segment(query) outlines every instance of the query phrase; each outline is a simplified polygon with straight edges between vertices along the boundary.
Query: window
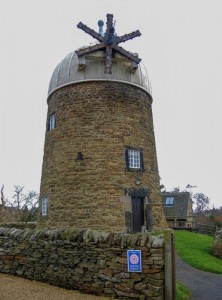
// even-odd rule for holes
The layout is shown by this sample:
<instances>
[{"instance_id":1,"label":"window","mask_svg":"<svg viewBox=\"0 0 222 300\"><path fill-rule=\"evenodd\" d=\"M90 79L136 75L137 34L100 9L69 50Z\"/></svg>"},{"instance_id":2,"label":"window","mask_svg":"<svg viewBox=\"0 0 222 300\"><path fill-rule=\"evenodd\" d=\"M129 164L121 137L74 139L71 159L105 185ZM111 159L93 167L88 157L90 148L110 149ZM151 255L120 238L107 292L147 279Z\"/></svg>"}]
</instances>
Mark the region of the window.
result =
<instances>
[{"instance_id":1,"label":"window","mask_svg":"<svg viewBox=\"0 0 222 300\"><path fill-rule=\"evenodd\" d=\"M174 203L174 197L166 197L165 206L172 206Z\"/></svg>"},{"instance_id":2,"label":"window","mask_svg":"<svg viewBox=\"0 0 222 300\"><path fill-rule=\"evenodd\" d=\"M49 131L55 128L56 126L56 114L54 113L50 115L49 114L48 123L48 131Z\"/></svg>"},{"instance_id":3,"label":"window","mask_svg":"<svg viewBox=\"0 0 222 300\"><path fill-rule=\"evenodd\" d=\"M134 149L129 147L125 149L125 156L126 164L126 168L128 171L133 170L137 170L144 171L143 158L143 153L142 149Z\"/></svg>"},{"instance_id":4,"label":"window","mask_svg":"<svg viewBox=\"0 0 222 300\"><path fill-rule=\"evenodd\" d=\"M42 199L42 216L47 216L48 214L48 199L49 198L45 197L43 198Z\"/></svg>"},{"instance_id":5,"label":"window","mask_svg":"<svg viewBox=\"0 0 222 300\"><path fill-rule=\"evenodd\" d=\"M136 150L128 150L129 166L129 168L135 168L139 169L140 167L140 151Z\"/></svg>"}]
</instances>

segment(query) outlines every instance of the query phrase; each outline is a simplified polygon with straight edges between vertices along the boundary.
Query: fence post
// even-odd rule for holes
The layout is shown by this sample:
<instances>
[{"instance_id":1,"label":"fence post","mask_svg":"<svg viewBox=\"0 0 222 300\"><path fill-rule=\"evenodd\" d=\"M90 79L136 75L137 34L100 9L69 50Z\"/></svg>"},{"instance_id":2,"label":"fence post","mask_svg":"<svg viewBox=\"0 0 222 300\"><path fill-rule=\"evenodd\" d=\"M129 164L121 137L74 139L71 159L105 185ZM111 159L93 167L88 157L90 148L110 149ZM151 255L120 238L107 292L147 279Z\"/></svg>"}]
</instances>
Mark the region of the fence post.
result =
<instances>
[{"instance_id":1,"label":"fence post","mask_svg":"<svg viewBox=\"0 0 222 300\"><path fill-rule=\"evenodd\" d=\"M165 300L175 300L176 296L176 288L175 267L175 254L174 235L174 231L171 229L165 229L164 232L164 250L165 270Z\"/></svg>"}]
</instances>

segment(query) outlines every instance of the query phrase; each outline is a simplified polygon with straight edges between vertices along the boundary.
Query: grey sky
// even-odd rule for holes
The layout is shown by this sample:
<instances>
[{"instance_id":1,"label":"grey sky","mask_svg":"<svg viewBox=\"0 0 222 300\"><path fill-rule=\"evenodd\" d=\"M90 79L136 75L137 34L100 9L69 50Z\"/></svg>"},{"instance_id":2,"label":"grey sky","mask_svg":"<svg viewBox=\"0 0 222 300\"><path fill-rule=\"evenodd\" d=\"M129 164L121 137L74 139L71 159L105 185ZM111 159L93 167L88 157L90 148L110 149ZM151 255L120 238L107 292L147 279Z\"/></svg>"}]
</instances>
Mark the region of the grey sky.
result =
<instances>
[{"instance_id":1,"label":"grey sky","mask_svg":"<svg viewBox=\"0 0 222 300\"><path fill-rule=\"evenodd\" d=\"M221 132L222 86L222 34L222 0L151 0L123 1L89 0L82 1L68 0L40 0L36 1L26 0L0 0L0 55L1 77L0 158L0 184L5 184L7 195L10 196L14 184L25 185L27 189L39 190L43 152L47 106L46 102L48 86L54 68L68 53L85 44L93 42L92 38L77 28L76 24L80 21L97 30L97 21L102 18L105 22L107 13L112 13L116 22L116 32L120 35L139 29L143 35L121 45L126 49L138 53L147 70L152 84L154 124L161 181L168 189L178 186L184 189L187 184L197 185L193 192L202 192L209 196L214 206L222 206L221 188L222 152Z\"/></svg>"}]
</instances>

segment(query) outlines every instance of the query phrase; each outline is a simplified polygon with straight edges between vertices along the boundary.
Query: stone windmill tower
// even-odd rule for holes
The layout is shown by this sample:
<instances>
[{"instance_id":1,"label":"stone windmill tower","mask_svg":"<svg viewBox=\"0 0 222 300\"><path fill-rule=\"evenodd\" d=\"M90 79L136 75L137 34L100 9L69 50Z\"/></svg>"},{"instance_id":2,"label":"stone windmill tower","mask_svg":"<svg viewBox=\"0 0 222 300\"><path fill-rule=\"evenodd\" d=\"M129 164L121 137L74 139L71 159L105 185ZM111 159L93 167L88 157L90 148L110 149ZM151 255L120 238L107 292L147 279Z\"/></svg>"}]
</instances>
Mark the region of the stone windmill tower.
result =
<instances>
[{"instance_id":1,"label":"stone windmill tower","mask_svg":"<svg viewBox=\"0 0 222 300\"><path fill-rule=\"evenodd\" d=\"M152 98L147 73L143 68L137 55L123 49L118 44L140 35L138 30L120 37L116 35L113 23L113 15L107 14L107 31L103 34L103 21L98 22L100 28L98 33L80 22L77 26L100 42L81 48L67 55L58 65L55 69L50 82L48 100L48 110L40 194L40 206L39 227L48 227L69 226L119 232L139 232L146 228L150 230L163 228L165 224L165 218L163 212L159 187L159 179L152 114Z\"/></svg>"}]
</instances>

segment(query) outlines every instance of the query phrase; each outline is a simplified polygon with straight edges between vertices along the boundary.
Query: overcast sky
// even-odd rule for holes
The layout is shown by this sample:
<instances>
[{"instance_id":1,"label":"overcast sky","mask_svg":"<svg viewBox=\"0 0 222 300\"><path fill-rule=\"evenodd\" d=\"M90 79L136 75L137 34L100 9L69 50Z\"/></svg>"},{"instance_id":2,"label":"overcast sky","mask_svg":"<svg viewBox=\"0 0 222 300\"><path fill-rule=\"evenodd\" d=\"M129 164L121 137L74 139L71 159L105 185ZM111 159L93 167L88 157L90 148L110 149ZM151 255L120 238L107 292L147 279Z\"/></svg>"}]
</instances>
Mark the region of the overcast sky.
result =
<instances>
[{"instance_id":1,"label":"overcast sky","mask_svg":"<svg viewBox=\"0 0 222 300\"><path fill-rule=\"evenodd\" d=\"M10 199L14 185L25 185L26 189L39 191L43 152L47 107L46 101L49 82L54 68L67 54L81 46L94 41L91 37L76 27L79 21L98 31L97 23L100 18L106 21L106 13L112 13L116 22L116 33L122 35L139 29L143 33L140 37L121 45L127 50L138 53L148 72L152 86L154 125L161 183L169 189L179 186L182 190L189 184L198 187L193 189L194 193L201 192L209 196L211 205L222 206L221 184L222 158L222 143L221 139L222 121L221 115L222 101L222 0L114 0L110 1L90 0L81 1L71 0L0 0L0 71L1 93L0 102L1 106L0 127L0 185L5 184L5 192Z\"/></svg>"}]
</instances>

